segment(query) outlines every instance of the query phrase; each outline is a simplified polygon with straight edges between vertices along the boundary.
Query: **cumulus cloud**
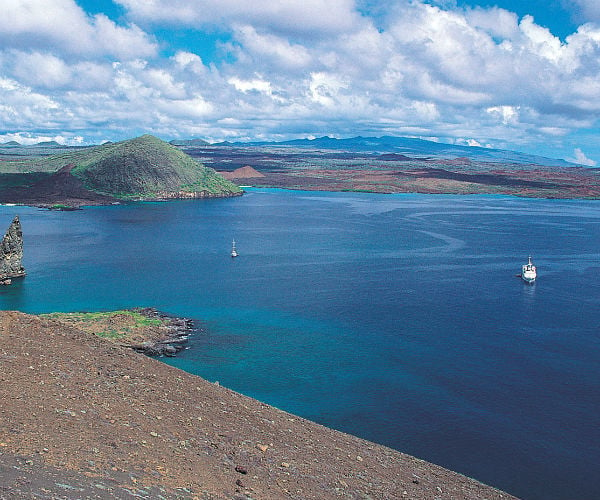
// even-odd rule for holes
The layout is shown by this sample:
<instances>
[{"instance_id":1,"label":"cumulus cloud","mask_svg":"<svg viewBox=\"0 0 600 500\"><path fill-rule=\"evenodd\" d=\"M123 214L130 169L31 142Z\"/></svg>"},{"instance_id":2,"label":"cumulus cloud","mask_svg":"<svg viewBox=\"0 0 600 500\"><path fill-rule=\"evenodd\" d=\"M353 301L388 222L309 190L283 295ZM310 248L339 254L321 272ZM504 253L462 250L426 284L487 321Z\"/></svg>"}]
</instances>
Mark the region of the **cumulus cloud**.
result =
<instances>
[{"instance_id":1,"label":"cumulus cloud","mask_svg":"<svg viewBox=\"0 0 600 500\"><path fill-rule=\"evenodd\" d=\"M80 56L99 55L109 55L124 58L152 56L157 50L156 45L148 35L135 25L119 26L104 15L89 16L72 0L11 0L9 8L4 8L0 20L0 42L4 49L11 48L22 50L47 50L50 46L62 54L68 54Z\"/></svg>"},{"instance_id":2,"label":"cumulus cloud","mask_svg":"<svg viewBox=\"0 0 600 500\"><path fill-rule=\"evenodd\" d=\"M353 0L329 0L325 3L321 0L292 0L269 2L241 2L237 0L201 0L192 2L188 0L114 0L126 9L131 17L141 23L172 24L180 26L215 25L230 26L234 24L250 25L269 29L274 32L299 33L309 34L320 33L334 34L343 32L353 28L359 16L355 9Z\"/></svg>"},{"instance_id":3,"label":"cumulus cloud","mask_svg":"<svg viewBox=\"0 0 600 500\"><path fill-rule=\"evenodd\" d=\"M261 79L243 80L233 77L227 81L232 85L239 91L245 93L253 91L264 93L268 95L272 95L272 91L270 82Z\"/></svg>"},{"instance_id":4,"label":"cumulus cloud","mask_svg":"<svg viewBox=\"0 0 600 500\"><path fill-rule=\"evenodd\" d=\"M478 7L466 11L465 15L469 24L475 28L481 29L495 37L505 39L509 39L517 35L518 29L518 18L516 14L500 8L496 7L485 9Z\"/></svg>"},{"instance_id":5,"label":"cumulus cloud","mask_svg":"<svg viewBox=\"0 0 600 500\"><path fill-rule=\"evenodd\" d=\"M379 4L376 17L366 5L374 2L356 0L297 0L251 3L234 0L117 0L125 8L126 22L116 22L103 15L90 16L72 0L15 0L0 21L0 76L19 91L0 90L0 116L6 130L29 130L38 125L89 134L107 130L111 140L138 130L177 136L200 134L208 139L286 137L311 134L364 135L402 134L462 140L464 144L510 145L549 141L561 146L572 131L596 126L600 108L600 26L589 22L562 40L527 16L521 18L503 8L458 8L455 1L401 0ZM175 48L151 33L156 27L185 29L201 38L204 29L226 33L212 58L191 45ZM591 9L594 2L574 0Z\"/></svg>"},{"instance_id":6,"label":"cumulus cloud","mask_svg":"<svg viewBox=\"0 0 600 500\"><path fill-rule=\"evenodd\" d=\"M179 68L189 70L194 73L198 75L202 74L206 71L201 58L196 54L190 52L184 51L179 51L171 58L175 62Z\"/></svg>"},{"instance_id":7,"label":"cumulus cloud","mask_svg":"<svg viewBox=\"0 0 600 500\"><path fill-rule=\"evenodd\" d=\"M519 119L519 112L518 107L508 106L494 106L486 109L486 112L493 116L497 117L505 125L518 123Z\"/></svg>"},{"instance_id":8,"label":"cumulus cloud","mask_svg":"<svg viewBox=\"0 0 600 500\"><path fill-rule=\"evenodd\" d=\"M455 139L454 144L459 145L463 145L471 147L484 147L480 142L474 139L470 138L459 138Z\"/></svg>"},{"instance_id":9,"label":"cumulus cloud","mask_svg":"<svg viewBox=\"0 0 600 500\"><path fill-rule=\"evenodd\" d=\"M237 51L238 56L242 59L246 57L251 58L252 64L259 63L263 66L288 70L301 69L307 67L311 61L311 57L308 48L298 44L293 44L281 37L271 34L259 34L253 26L236 26L234 33L235 38L239 44Z\"/></svg>"},{"instance_id":10,"label":"cumulus cloud","mask_svg":"<svg viewBox=\"0 0 600 500\"><path fill-rule=\"evenodd\" d=\"M574 158L569 158L566 160L580 165L591 166L596 166L597 162L587 157L583 151L579 148L575 148L574 153Z\"/></svg>"},{"instance_id":11,"label":"cumulus cloud","mask_svg":"<svg viewBox=\"0 0 600 500\"><path fill-rule=\"evenodd\" d=\"M18 64L15 65L14 74L20 81L30 85L49 88L60 87L64 85L71 80L71 68L61 59L50 54L44 54L37 52L31 53L22 53L18 55Z\"/></svg>"},{"instance_id":12,"label":"cumulus cloud","mask_svg":"<svg viewBox=\"0 0 600 500\"><path fill-rule=\"evenodd\" d=\"M563 3L566 3L567 7L573 8L574 18L579 22L587 22L591 21L596 22L600 22L600 3L596 0L563 0Z\"/></svg>"},{"instance_id":13,"label":"cumulus cloud","mask_svg":"<svg viewBox=\"0 0 600 500\"><path fill-rule=\"evenodd\" d=\"M60 104L53 99L31 89L14 80L0 77L0 123L4 124L5 129L13 129L17 131L28 130L34 122L37 127L43 128L52 126L55 112L60 108Z\"/></svg>"}]
</instances>

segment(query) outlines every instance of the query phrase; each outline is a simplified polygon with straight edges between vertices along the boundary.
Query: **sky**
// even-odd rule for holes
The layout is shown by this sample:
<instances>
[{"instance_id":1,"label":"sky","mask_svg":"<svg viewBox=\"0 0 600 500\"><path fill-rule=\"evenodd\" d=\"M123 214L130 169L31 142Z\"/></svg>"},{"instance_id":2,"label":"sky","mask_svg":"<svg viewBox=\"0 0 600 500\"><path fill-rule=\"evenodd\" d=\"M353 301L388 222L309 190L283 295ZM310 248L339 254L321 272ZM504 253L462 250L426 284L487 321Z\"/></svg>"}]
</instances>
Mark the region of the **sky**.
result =
<instances>
[{"instance_id":1,"label":"sky","mask_svg":"<svg viewBox=\"0 0 600 500\"><path fill-rule=\"evenodd\" d=\"M25 145L48 139L71 145L123 140L149 132L165 140L201 138L212 142L278 140L318 137L408 136L455 144L517 150L594 166L600 159L600 0L271 0L263 3L244 0L0 0L0 142L15 140Z\"/></svg>"}]
</instances>

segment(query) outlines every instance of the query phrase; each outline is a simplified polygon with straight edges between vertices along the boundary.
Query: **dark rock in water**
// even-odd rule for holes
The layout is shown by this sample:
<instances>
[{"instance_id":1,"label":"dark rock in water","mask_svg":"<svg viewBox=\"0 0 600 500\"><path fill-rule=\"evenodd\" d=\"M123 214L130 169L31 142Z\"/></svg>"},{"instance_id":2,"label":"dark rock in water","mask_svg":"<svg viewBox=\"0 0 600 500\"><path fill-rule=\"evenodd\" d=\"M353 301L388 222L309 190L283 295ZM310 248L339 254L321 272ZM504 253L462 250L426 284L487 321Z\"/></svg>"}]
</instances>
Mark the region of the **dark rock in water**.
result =
<instances>
[{"instance_id":1,"label":"dark rock in water","mask_svg":"<svg viewBox=\"0 0 600 500\"><path fill-rule=\"evenodd\" d=\"M130 347L136 351L152 357L160 357L164 356L171 357L176 355L179 351L183 350L188 342L189 335L195 329L194 322L190 319L169 316L153 308L134 308L132 310L150 319L155 319L159 318L166 321L166 331L161 337L147 341L142 344L130 345Z\"/></svg>"},{"instance_id":2,"label":"dark rock in water","mask_svg":"<svg viewBox=\"0 0 600 500\"><path fill-rule=\"evenodd\" d=\"M10 284L12 278L25 276L25 270L22 265L23 249L23 238L21 225L18 216L16 216L9 227L0 244L0 284Z\"/></svg>"}]
</instances>

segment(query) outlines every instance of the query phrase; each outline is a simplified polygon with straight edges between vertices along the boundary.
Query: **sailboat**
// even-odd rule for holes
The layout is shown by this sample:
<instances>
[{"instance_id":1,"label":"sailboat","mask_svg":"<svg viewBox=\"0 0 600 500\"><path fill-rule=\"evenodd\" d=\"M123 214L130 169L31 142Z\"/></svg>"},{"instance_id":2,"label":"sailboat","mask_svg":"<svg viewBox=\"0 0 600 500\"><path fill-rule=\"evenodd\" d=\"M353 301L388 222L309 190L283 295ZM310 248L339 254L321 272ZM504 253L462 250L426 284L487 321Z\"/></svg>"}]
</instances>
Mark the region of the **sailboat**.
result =
<instances>
[{"instance_id":1,"label":"sailboat","mask_svg":"<svg viewBox=\"0 0 600 500\"><path fill-rule=\"evenodd\" d=\"M231 257L233 258L238 256L238 254L236 248L235 241L233 238L232 243Z\"/></svg>"},{"instance_id":2,"label":"sailboat","mask_svg":"<svg viewBox=\"0 0 600 500\"><path fill-rule=\"evenodd\" d=\"M522 266L522 271L521 275L522 279L528 283L533 283L537 276L536 266L533 265L531 261L531 255L528 258L528 263Z\"/></svg>"}]
</instances>

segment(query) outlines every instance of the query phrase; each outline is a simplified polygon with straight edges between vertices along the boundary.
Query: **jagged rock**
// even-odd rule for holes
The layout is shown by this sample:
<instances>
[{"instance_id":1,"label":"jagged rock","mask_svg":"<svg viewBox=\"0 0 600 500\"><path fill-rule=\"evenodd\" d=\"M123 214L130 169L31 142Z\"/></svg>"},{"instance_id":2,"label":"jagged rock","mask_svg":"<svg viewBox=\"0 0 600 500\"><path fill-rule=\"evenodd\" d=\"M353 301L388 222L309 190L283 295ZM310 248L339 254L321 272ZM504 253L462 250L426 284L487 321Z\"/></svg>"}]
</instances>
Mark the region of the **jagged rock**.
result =
<instances>
[{"instance_id":1,"label":"jagged rock","mask_svg":"<svg viewBox=\"0 0 600 500\"><path fill-rule=\"evenodd\" d=\"M10 284L12 278L25 276L25 270L22 265L23 249L23 245L22 228L18 216L16 216L9 227L0 244L0 284Z\"/></svg>"}]
</instances>

